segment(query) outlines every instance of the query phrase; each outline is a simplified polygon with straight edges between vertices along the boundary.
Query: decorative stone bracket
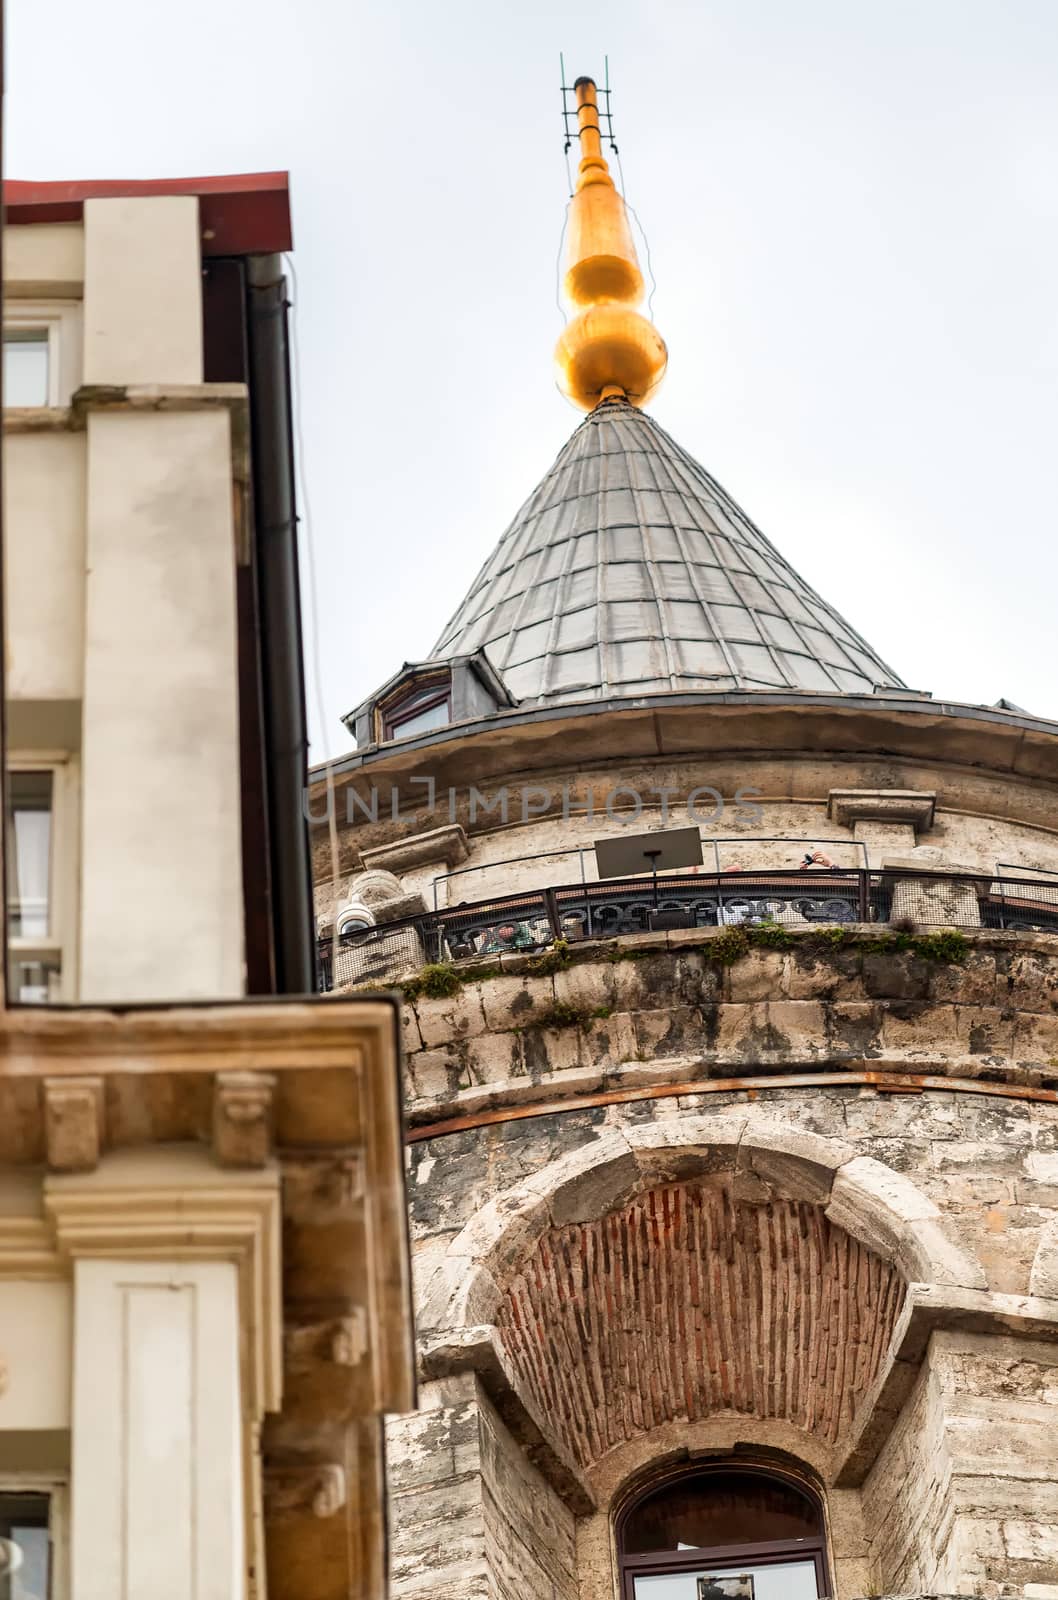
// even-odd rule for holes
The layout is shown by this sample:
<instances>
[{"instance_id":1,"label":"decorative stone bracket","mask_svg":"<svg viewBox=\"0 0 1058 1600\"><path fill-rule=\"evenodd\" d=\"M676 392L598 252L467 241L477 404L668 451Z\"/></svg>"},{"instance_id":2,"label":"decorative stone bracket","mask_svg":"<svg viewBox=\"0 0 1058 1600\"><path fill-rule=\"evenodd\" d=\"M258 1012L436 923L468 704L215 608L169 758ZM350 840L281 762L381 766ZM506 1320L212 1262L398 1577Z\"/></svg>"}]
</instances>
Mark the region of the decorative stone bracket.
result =
<instances>
[{"instance_id":1,"label":"decorative stone bracket","mask_svg":"<svg viewBox=\"0 0 1058 1600\"><path fill-rule=\"evenodd\" d=\"M868 789L831 789L828 796L828 818L842 826L855 827L857 822L878 822L910 825L916 833L930 829L933 825L936 805L936 792L930 791Z\"/></svg>"},{"instance_id":2,"label":"decorative stone bracket","mask_svg":"<svg viewBox=\"0 0 1058 1600\"><path fill-rule=\"evenodd\" d=\"M360 852L360 861L365 869L385 869L399 875L415 867L437 863L450 869L468 858L469 849L464 828L458 824L449 824Z\"/></svg>"},{"instance_id":3,"label":"decorative stone bracket","mask_svg":"<svg viewBox=\"0 0 1058 1600\"><path fill-rule=\"evenodd\" d=\"M55 1173L92 1171L99 1162L104 1136L104 1090L102 1077L95 1076L80 1078L46 1079L44 1086L44 1132L48 1167Z\"/></svg>"}]
</instances>

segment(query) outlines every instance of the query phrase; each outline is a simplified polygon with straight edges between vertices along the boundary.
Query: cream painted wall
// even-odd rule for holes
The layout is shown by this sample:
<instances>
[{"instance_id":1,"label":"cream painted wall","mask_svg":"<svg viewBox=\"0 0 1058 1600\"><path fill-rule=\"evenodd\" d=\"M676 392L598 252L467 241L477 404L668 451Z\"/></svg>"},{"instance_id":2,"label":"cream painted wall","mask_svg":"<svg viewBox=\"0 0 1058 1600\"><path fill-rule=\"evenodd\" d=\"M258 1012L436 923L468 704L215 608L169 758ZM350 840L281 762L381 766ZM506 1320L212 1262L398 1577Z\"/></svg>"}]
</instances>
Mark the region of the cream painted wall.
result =
<instances>
[{"instance_id":1,"label":"cream painted wall","mask_svg":"<svg viewBox=\"0 0 1058 1600\"><path fill-rule=\"evenodd\" d=\"M3 257L4 292L7 299L34 298L77 298L81 297L84 275L84 232L80 223L58 223L27 226L4 226L2 243Z\"/></svg>"},{"instance_id":2,"label":"cream painted wall","mask_svg":"<svg viewBox=\"0 0 1058 1600\"><path fill-rule=\"evenodd\" d=\"M238 1600L245 1594L238 1350L239 1334L237 1270L226 1262L136 1262L103 1259L77 1261L71 1600Z\"/></svg>"},{"instance_id":3,"label":"cream painted wall","mask_svg":"<svg viewBox=\"0 0 1058 1600\"><path fill-rule=\"evenodd\" d=\"M66 839L62 858L80 882L54 888L74 914L65 918L64 997L97 1000L225 998L243 991L241 845L232 472L229 416L204 394L198 411L185 387L202 382L201 267L197 197L87 200L84 223L9 229L4 240L7 288L29 315L38 306L61 321L54 359L87 385L182 387L179 412L89 410L85 426L59 412L5 431L7 688L22 750L83 748L80 840Z\"/></svg>"},{"instance_id":4,"label":"cream painted wall","mask_svg":"<svg viewBox=\"0 0 1058 1600\"><path fill-rule=\"evenodd\" d=\"M88 385L199 384L203 379L199 203L195 196L89 199L84 204L85 274L84 382Z\"/></svg>"},{"instance_id":5,"label":"cream painted wall","mask_svg":"<svg viewBox=\"0 0 1058 1600\"><path fill-rule=\"evenodd\" d=\"M0 1327L3 1331L0 1353L4 1377L0 1389L0 1432L66 1430L70 1425L70 1369L72 1301L70 1283L63 1281L15 1280L0 1281Z\"/></svg>"},{"instance_id":6,"label":"cream painted wall","mask_svg":"<svg viewBox=\"0 0 1058 1600\"><path fill-rule=\"evenodd\" d=\"M83 745L81 998L89 1001L235 997L243 991L243 970L234 545L228 413L222 409L176 413L94 413L88 421L87 561Z\"/></svg>"},{"instance_id":7,"label":"cream painted wall","mask_svg":"<svg viewBox=\"0 0 1058 1600\"><path fill-rule=\"evenodd\" d=\"M4 486L5 572L8 597L6 624L6 687L9 698L25 700L80 700L83 683L85 586L84 565L85 434L57 430L9 436L4 444Z\"/></svg>"}]
</instances>

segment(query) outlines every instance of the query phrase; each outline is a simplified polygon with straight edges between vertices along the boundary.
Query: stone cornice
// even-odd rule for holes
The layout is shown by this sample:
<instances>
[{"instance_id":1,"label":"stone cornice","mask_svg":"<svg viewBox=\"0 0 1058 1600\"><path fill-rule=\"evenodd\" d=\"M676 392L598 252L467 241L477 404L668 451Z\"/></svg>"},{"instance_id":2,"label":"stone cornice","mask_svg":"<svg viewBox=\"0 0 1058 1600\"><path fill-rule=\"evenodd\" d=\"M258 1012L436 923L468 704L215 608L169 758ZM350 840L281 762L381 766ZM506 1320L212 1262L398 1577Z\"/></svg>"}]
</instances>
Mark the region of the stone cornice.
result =
<instances>
[{"instance_id":1,"label":"stone cornice","mask_svg":"<svg viewBox=\"0 0 1058 1600\"><path fill-rule=\"evenodd\" d=\"M362 1067L366 1053L390 1042L395 1023L395 1007L384 999L337 999L329 1000L216 1003L119 1009L68 1007L29 1007L0 1011L0 1077L83 1075L116 1072L208 1073L249 1069L276 1072Z\"/></svg>"},{"instance_id":2,"label":"stone cornice","mask_svg":"<svg viewBox=\"0 0 1058 1600\"><path fill-rule=\"evenodd\" d=\"M433 774L439 789L450 781L463 787L482 778L553 769L567 760L574 771L599 758L666 757L746 752L795 753L817 761L820 749L840 753L877 753L983 767L990 771L1015 772L1052 781L1058 722L986 707L896 697L782 692L682 693L646 695L639 699L525 707L446 727L420 737L352 752L329 764L338 785L360 773L373 782L408 780L416 772ZM312 770L309 780L322 791L325 769Z\"/></svg>"},{"instance_id":3,"label":"stone cornice","mask_svg":"<svg viewBox=\"0 0 1058 1600\"><path fill-rule=\"evenodd\" d=\"M67 1268L56 1247L53 1229L43 1217L0 1215L0 1281L17 1280L57 1279L67 1276Z\"/></svg>"},{"instance_id":4,"label":"stone cornice","mask_svg":"<svg viewBox=\"0 0 1058 1600\"><path fill-rule=\"evenodd\" d=\"M268 1302L280 1292L271 1261L278 1224L245 1199L268 1171L270 1147L311 1174L284 1260L300 1318L324 1302L334 1316L365 1317L367 1358L352 1366L328 1362L327 1371L347 1415L410 1410L415 1400L401 1121L398 1009L395 1000L340 998L128 1009L24 1008L0 1012L0 1162L25 1175L49 1164L78 1176L49 1179L49 1204L62 1240L53 1244L50 1226L20 1198L13 1219L0 1218L0 1276L60 1276L62 1251L75 1253L116 1227L131 1250L138 1225L175 1245L190 1229L194 1246L244 1254L246 1278L258 1303ZM213 1228L212 1202L184 1201L176 1188L143 1204L127 1190L103 1203L97 1179L114 1171L112 1153L133 1150L159 1173L146 1187L165 1190L166 1145L199 1146L216 1190L242 1196ZM257 1361L262 1405L279 1392L274 1340ZM350 1229L365 1244L355 1261L333 1253L349 1249ZM340 1174L340 1201L328 1199L331 1174Z\"/></svg>"}]
</instances>

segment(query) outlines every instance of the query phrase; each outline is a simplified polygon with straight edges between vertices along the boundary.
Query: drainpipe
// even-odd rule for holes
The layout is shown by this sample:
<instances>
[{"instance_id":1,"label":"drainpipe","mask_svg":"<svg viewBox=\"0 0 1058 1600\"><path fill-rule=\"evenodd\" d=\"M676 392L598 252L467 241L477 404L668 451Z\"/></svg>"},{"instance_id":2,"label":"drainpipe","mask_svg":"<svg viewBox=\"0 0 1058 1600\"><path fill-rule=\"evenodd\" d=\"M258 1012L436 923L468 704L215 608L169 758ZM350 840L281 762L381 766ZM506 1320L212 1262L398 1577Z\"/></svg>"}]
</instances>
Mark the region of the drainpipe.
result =
<instances>
[{"instance_id":1,"label":"drainpipe","mask_svg":"<svg viewBox=\"0 0 1058 1600\"><path fill-rule=\"evenodd\" d=\"M286 285L279 255L247 258L247 316L255 530L260 617L265 773L268 801L273 908L276 993L282 994L315 993L315 937L308 825L304 807L308 754L301 621Z\"/></svg>"}]
</instances>

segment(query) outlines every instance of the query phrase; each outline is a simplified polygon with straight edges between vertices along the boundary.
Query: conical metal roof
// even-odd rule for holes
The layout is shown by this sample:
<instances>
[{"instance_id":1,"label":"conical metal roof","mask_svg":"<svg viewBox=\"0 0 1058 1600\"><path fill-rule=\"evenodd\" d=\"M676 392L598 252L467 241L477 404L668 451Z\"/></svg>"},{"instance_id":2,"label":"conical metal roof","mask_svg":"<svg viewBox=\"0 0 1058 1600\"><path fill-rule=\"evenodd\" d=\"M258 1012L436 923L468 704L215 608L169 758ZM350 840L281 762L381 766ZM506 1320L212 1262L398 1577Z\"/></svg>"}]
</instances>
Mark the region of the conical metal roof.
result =
<instances>
[{"instance_id":1,"label":"conical metal roof","mask_svg":"<svg viewBox=\"0 0 1058 1600\"><path fill-rule=\"evenodd\" d=\"M789 690L870 693L875 685L902 687L902 682L861 637L805 583L718 484L648 415L623 401L607 401L587 417L508 528L431 654L444 658L484 648L513 694L524 702L628 697L673 690Z\"/></svg>"}]
</instances>

